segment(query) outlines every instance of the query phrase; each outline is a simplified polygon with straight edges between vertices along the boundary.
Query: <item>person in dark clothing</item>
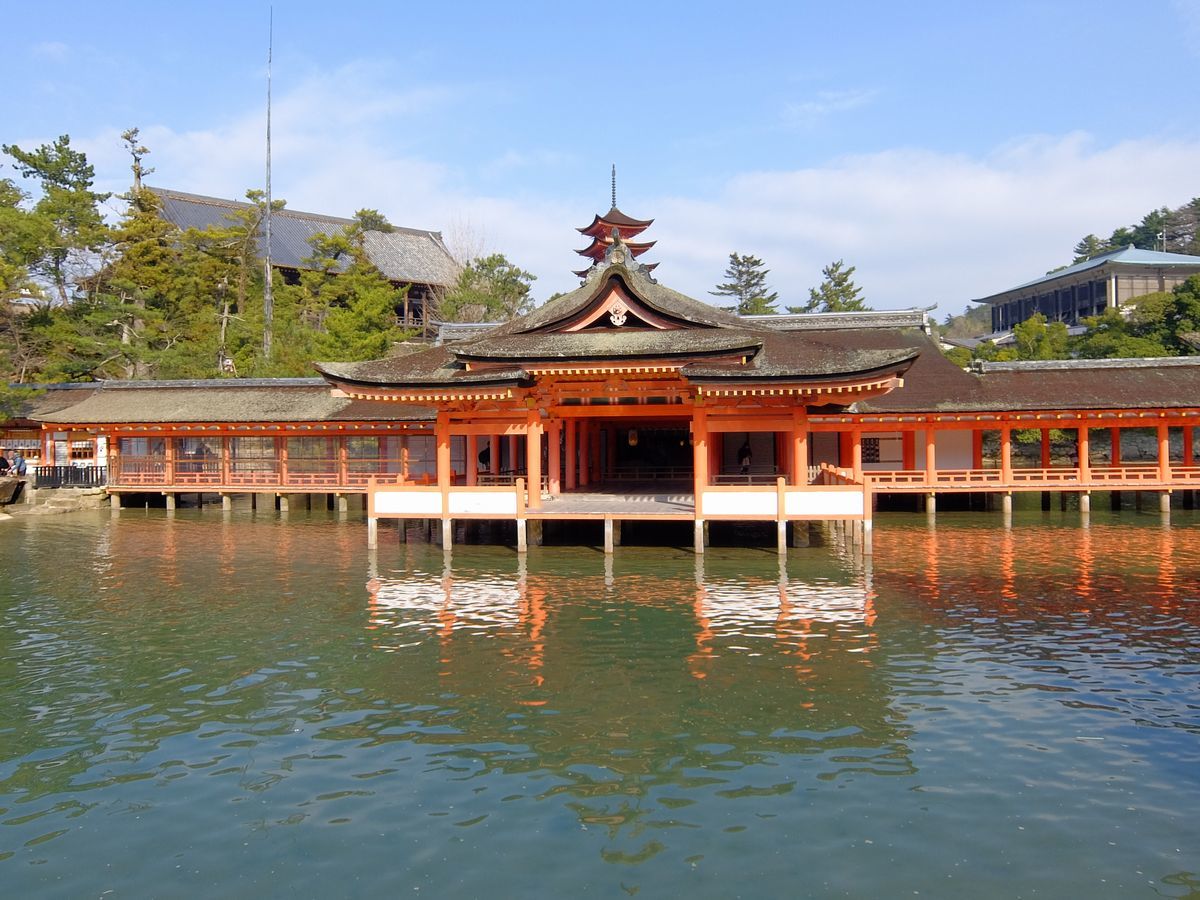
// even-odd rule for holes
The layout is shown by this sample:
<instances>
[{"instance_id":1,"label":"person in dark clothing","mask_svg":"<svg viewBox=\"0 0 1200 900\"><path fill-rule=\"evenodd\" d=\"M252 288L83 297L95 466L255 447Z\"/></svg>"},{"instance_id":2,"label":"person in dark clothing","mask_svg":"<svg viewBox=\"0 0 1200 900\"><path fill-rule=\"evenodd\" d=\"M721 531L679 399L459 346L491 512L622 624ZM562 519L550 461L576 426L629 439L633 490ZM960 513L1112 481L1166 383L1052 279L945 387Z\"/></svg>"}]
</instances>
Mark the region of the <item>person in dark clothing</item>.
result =
<instances>
[{"instance_id":1,"label":"person in dark clothing","mask_svg":"<svg viewBox=\"0 0 1200 900\"><path fill-rule=\"evenodd\" d=\"M2 453L0 453L0 476L4 476L8 475L10 468L10 463L6 456Z\"/></svg>"},{"instance_id":2,"label":"person in dark clothing","mask_svg":"<svg viewBox=\"0 0 1200 900\"><path fill-rule=\"evenodd\" d=\"M743 475L749 475L752 461L752 453L749 440L747 439L738 452L738 459L740 467L740 473Z\"/></svg>"}]
</instances>

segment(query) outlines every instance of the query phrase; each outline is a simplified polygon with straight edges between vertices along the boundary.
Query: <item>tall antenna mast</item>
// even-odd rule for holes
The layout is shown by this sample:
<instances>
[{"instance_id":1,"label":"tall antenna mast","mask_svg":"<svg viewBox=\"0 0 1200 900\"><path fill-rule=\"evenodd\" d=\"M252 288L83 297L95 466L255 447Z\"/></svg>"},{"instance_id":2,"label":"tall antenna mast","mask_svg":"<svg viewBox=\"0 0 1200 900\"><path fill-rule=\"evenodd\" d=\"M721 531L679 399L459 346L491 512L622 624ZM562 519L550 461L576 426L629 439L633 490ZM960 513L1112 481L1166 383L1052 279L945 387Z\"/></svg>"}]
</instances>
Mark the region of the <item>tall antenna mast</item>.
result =
<instances>
[{"instance_id":1,"label":"tall antenna mast","mask_svg":"<svg viewBox=\"0 0 1200 900\"><path fill-rule=\"evenodd\" d=\"M264 361L269 363L272 356L273 330L273 296L271 251L272 245L271 230L272 216L271 167L271 80L273 37L273 7L269 7L269 30L267 72L267 105L266 128L265 237L263 310L264 315L263 336L263 351Z\"/></svg>"}]
</instances>

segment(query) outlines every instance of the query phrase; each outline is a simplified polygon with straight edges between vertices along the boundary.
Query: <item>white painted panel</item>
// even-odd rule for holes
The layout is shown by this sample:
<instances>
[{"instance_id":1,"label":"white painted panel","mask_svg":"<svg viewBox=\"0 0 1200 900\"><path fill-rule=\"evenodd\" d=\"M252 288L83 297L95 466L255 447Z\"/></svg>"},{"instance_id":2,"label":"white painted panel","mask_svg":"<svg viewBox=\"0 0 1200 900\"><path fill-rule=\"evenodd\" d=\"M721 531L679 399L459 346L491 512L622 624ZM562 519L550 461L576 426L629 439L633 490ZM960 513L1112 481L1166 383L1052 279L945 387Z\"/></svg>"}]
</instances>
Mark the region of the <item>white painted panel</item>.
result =
<instances>
[{"instance_id":1,"label":"white painted panel","mask_svg":"<svg viewBox=\"0 0 1200 900\"><path fill-rule=\"evenodd\" d=\"M441 495L439 489L432 490L377 491L374 495L375 512L379 516L393 515L398 516L441 516Z\"/></svg>"},{"instance_id":2,"label":"white painted panel","mask_svg":"<svg viewBox=\"0 0 1200 900\"><path fill-rule=\"evenodd\" d=\"M777 512L776 492L763 492L749 493L704 491L702 503L702 517L717 516L776 516Z\"/></svg>"},{"instance_id":3,"label":"white painted panel","mask_svg":"<svg viewBox=\"0 0 1200 900\"><path fill-rule=\"evenodd\" d=\"M968 430L939 431L936 436L935 459L938 469L947 469L956 470L972 468L972 432Z\"/></svg>"},{"instance_id":4,"label":"white painted panel","mask_svg":"<svg viewBox=\"0 0 1200 900\"><path fill-rule=\"evenodd\" d=\"M450 514L470 514L504 516L515 516L517 510L516 493L512 488L500 491L468 491L456 492L452 490L449 499Z\"/></svg>"},{"instance_id":5,"label":"white painted panel","mask_svg":"<svg viewBox=\"0 0 1200 900\"><path fill-rule=\"evenodd\" d=\"M940 431L935 434L935 465L940 470L967 469L972 468L972 433L970 429ZM925 469L925 433L918 429L915 439L916 448L915 460L917 470Z\"/></svg>"},{"instance_id":6,"label":"white painted panel","mask_svg":"<svg viewBox=\"0 0 1200 900\"><path fill-rule=\"evenodd\" d=\"M861 516L864 511L864 492L854 490L822 491L816 488L811 489L788 491L785 496L785 510L788 517L816 518L846 516Z\"/></svg>"}]
</instances>

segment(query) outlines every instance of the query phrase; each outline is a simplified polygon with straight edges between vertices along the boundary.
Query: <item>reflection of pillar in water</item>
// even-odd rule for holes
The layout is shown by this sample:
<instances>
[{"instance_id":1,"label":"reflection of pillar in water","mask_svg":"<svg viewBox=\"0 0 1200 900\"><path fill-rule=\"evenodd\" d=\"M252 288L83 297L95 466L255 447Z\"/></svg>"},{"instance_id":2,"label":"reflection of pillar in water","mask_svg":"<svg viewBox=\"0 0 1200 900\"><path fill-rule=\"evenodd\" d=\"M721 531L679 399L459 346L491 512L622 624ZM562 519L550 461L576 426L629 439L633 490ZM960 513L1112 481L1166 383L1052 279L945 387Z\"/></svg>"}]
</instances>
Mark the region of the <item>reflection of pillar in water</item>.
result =
<instances>
[{"instance_id":1,"label":"reflection of pillar in water","mask_svg":"<svg viewBox=\"0 0 1200 900\"><path fill-rule=\"evenodd\" d=\"M926 579L930 596L935 600L940 599L940 590L939 565L940 555L936 528L932 527L932 523L925 533L925 552L926 562L925 569Z\"/></svg>"},{"instance_id":2,"label":"reflection of pillar in water","mask_svg":"<svg viewBox=\"0 0 1200 900\"><path fill-rule=\"evenodd\" d=\"M1078 552L1079 568L1077 586L1079 596L1090 603L1093 598L1093 579L1094 561L1093 536L1089 527L1083 527L1080 533L1078 541Z\"/></svg>"},{"instance_id":3,"label":"reflection of pillar in water","mask_svg":"<svg viewBox=\"0 0 1200 900\"><path fill-rule=\"evenodd\" d=\"M1006 600L1014 602L1017 598L1015 583L1016 576L1015 569L1015 536L1011 530L1005 530L1001 536L1000 557L1002 582L1001 583L1001 597Z\"/></svg>"},{"instance_id":4,"label":"reflection of pillar in water","mask_svg":"<svg viewBox=\"0 0 1200 900\"><path fill-rule=\"evenodd\" d=\"M1174 546L1175 540L1174 531L1171 527L1169 517L1164 517L1163 526L1158 532L1157 563L1158 582L1160 594L1160 607L1165 609L1169 607L1174 599L1176 582L1176 567L1174 559Z\"/></svg>"},{"instance_id":5,"label":"reflection of pillar in water","mask_svg":"<svg viewBox=\"0 0 1200 900\"><path fill-rule=\"evenodd\" d=\"M703 554L697 554L695 558L695 590L693 602L693 614L696 621L696 632L695 637L696 651L688 657L689 671L694 678L703 679L707 677L706 667L713 654L711 643L714 635L711 629L711 623L706 614L705 606L706 600L706 591L704 579L704 561Z\"/></svg>"}]
</instances>

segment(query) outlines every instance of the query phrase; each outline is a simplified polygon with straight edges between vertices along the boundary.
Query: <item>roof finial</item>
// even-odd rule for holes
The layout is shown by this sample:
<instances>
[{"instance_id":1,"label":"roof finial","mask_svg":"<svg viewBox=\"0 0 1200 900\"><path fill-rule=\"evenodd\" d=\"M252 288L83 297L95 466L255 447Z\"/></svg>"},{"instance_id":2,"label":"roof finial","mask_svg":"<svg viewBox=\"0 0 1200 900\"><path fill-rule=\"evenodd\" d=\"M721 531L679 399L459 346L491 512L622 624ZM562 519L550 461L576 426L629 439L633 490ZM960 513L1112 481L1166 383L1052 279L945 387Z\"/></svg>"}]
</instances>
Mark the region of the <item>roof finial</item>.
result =
<instances>
[{"instance_id":1,"label":"roof finial","mask_svg":"<svg viewBox=\"0 0 1200 900\"><path fill-rule=\"evenodd\" d=\"M616 200L616 168L615 163L612 166L611 186L612 204L612 208L615 209L617 205Z\"/></svg>"}]
</instances>

